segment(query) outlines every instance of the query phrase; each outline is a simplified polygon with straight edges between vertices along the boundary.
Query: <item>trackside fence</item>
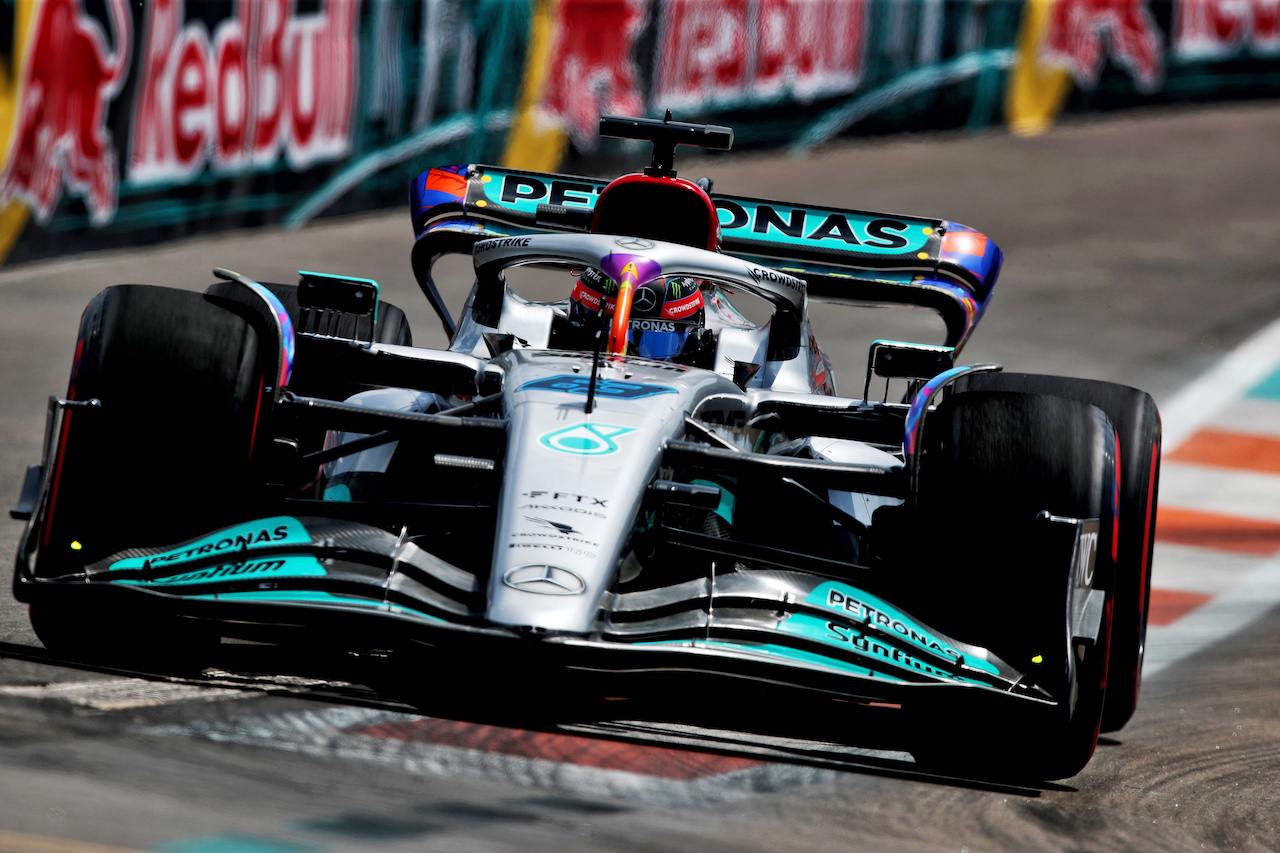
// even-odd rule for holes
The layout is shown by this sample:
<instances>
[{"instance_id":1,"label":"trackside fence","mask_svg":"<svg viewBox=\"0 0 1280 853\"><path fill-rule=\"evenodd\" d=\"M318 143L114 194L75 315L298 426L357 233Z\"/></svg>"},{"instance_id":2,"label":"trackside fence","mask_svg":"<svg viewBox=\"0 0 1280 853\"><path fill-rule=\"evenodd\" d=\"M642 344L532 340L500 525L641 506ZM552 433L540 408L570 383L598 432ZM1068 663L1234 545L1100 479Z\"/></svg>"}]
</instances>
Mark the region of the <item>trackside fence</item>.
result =
<instances>
[{"instance_id":1,"label":"trackside fence","mask_svg":"<svg viewBox=\"0 0 1280 853\"><path fill-rule=\"evenodd\" d=\"M540 170L591 170L623 153L620 144L595 139L596 118L604 112L658 116L668 107L680 118L733 125L737 148L780 148L799 153L846 136L998 126L1023 135L1044 132L1063 113L1106 112L1153 104L1280 96L1280 8L1274 0L144 0L15 0L0 9L0 151L0 256L14 262L225 228L277 223L298 226L317 216L401 204L408 179L430 165L479 161Z\"/></svg>"}]
</instances>

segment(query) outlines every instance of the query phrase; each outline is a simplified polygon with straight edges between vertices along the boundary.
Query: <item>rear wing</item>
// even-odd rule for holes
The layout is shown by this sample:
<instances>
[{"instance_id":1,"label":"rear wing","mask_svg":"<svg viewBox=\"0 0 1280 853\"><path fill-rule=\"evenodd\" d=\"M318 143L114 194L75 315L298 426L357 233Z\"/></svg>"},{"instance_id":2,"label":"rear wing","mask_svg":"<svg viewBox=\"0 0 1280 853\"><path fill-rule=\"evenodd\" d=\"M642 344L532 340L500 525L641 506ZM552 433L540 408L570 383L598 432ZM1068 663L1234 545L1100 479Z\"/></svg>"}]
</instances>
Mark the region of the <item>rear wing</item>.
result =
<instances>
[{"instance_id":1,"label":"rear wing","mask_svg":"<svg viewBox=\"0 0 1280 853\"><path fill-rule=\"evenodd\" d=\"M913 305L936 310L947 324L947 346L962 347L985 310L1001 267L1002 253L986 235L949 221L844 209L825 208L715 193L710 195L719 215L724 253L791 273L806 280L810 297L876 305ZM443 254L469 251L479 239L550 232L587 232L595 202L608 182L584 177L514 170L484 165L463 165L429 170L415 179L410 188L410 204L417 241L413 251L413 268L421 286L452 337L455 326L430 277L431 265Z\"/></svg>"}]
</instances>

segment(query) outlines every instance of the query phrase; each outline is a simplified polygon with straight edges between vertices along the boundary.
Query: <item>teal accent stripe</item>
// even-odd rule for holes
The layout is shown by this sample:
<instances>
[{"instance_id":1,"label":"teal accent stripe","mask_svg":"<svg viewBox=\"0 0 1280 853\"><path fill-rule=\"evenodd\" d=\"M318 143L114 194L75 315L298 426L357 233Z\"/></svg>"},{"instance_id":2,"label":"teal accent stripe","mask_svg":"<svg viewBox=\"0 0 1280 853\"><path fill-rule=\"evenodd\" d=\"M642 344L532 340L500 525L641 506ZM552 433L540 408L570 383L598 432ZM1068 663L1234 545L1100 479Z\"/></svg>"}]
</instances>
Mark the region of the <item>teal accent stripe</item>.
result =
<instances>
[{"instance_id":1,"label":"teal accent stripe","mask_svg":"<svg viewBox=\"0 0 1280 853\"><path fill-rule=\"evenodd\" d=\"M215 593L190 597L223 600L250 600L331 604L355 605L384 610L388 607L384 602L349 596L341 596L321 591L303 590L251 590L247 591Z\"/></svg>"},{"instance_id":2,"label":"teal accent stripe","mask_svg":"<svg viewBox=\"0 0 1280 853\"><path fill-rule=\"evenodd\" d=\"M773 644L744 644L715 640L664 640L639 642L634 645L641 646L654 646L719 649L727 651L757 655L768 658L777 658L819 666L839 672L852 674L900 683L904 683L903 679L879 672L860 665L804 650Z\"/></svg>"},{"instance_id":3,"label":"teal accent stripe","mask_svg":"<svg viewBox=\"0 0 1280 853\"><path fill-rule=\"evenodd\" d=\"M107 227L113 229L138 229L163 226L225 216L230 214L254 212L270 212L290 207L299 195L295 193L265 193L227 199L214 198L201 201L165 199L123 207L116 213ZM66 214L55 217L46 227L51 230L66 231L86 230L90 227L89 216L81 214Z\"/></svg>"},{"instance_id":4,"label":"teal accent stripe","mask_svg":"<svg viewBox=\"0 0 1280 853\"><path fill-rule=\"evenodd\" d=\"M354 276L321 272L308 270L298 270L298 275L342 282L357 282L372 285L375 289L379 288L378 282L371 279L361 278Z\"/></svg>"},{"instance_id":5,"label":"teal accent stripe","mask_svg":"<svg viewBox=\"0 0 1280 853\"><path fill-rule=\"evenodd\" d=\"M1259 398L1280 401L1280 367L1248 391L1246 396L1253 398Z\"/></svg>"},{"instance_id":6,"label":"teal accent stripe","mask_svg":"<svg viewBox=\"0 0 1280 853\"><path fill-rule=\"evenodd\" d=\"M235 525L161 553L119 560L110 565L109 570L142 569L154 566L177 565L196 559L225 555L228 559L239 558L243 560L246 552L259 546L273 547L289 544L310 544L310 534L297 519L287 516L277 516L270 518Z\"/></svg>"},{"instance_id":7,"label":"teal accent stripe","mask_svg":"<svg viewBox=\"0 0 1280 853\"><path fill-rule=\"evenodd\" d=\"M352 499L349 486L340 483L339 485L327 486L323 494L323 500L328 501L350 502Z\"/></svg>"},{"instance_id":8,"label":"teal accent stripe","mask_svg":"<svg viewBox=\"0 0 1280 853\"><path fill-rule=\"evenodd\" d=\"M414 134L391 145L365 155L348 164L289 213L283 220L284 228L298 228L319 214L366 178L396 164L415 157L442 145L479 134L503 131L511 124L512 116L508 109L490 113L482 119L470 113L462 114L441 123L429 126Z\"/></svg>"},{"instance_id":9,"label":"teal accent stripe","mask_svg":"<svg viewBox=\"0 0 1280 853\"><path fill-rule=\"evenodd\" d=\"M292 842L254 836L229 834L225 835L204 836L165 842L150 848L157 853L311 853L325 848L313 844Z\"/></svg>"},{"instance_id":10,"label":"teal accent stripe","mask_svg":"<svg viewBox=\"0 0 1280 853\"><path fill-rule=\"evenodd\" d=\"M778 657L799 662L821 666L839 671L897 682L903 681L890 675L872 670L866 667L807 651L774 644L745 645L721 641L708 640L699 642L700 646L710 648L722 648L727 650L761 654L770 657Z\"/></svg>"},{"instance_id":11,"label":"teal accent stripe","mask_svg":"<svg viewBox=\"0 0 1280 853\"><path fill-rule=\"evenodd\" d=\"M340 605L394 613L442 624L449 624L447 620L413 609L381 601L353 596L337 595L321 591L303 590L250 590L237 592L212 593L188 596L191 599L256 601L270 603L305 603L325 605Z\"/></svg>"},{"instance_id":12,"label":"teal accent stripe","mask_svg":"<svg viewBox=\"0 0 1280 853\"><path fill-rule=\"evenodd\" d=\"M721 484L703 479L693 479L690 484L712 486L720 489L720 501L717 507L713 512L722 518L728 524L732 526L736 502L734 494Z\"/></svg>"},{"instance_id":13,"label":"teal accent stripe","mask_svg":"<svg viewBox=\"0 0 1280 853\"><path fill-rule=\"evenodd\" d=\"M1011 49L994 49L966 54L946 62L915 69L870 92L857 96L845 104L825 113L805 131L791 148L792 154L801 154L813 147L828 141L856 123L913 95L955 83L990 70L1004 70L1014 66L1018 53Z\"/></svg>"}]
</instances>

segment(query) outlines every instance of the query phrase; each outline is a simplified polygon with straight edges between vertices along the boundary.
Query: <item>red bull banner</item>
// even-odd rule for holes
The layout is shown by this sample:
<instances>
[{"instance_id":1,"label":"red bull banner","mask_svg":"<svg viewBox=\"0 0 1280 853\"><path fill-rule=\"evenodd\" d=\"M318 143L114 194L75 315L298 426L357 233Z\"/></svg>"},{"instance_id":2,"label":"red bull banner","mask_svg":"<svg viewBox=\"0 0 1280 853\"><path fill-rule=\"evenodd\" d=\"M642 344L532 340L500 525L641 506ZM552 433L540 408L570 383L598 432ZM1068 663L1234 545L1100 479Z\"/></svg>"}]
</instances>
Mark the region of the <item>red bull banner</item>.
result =
<instances>
[{"instance_id":1,"label":"red bull banner","mask_svg":"<svg viewBox=\"0 0 1280 853\"><path fill-rule=\"evenodd\" d=\"M1065 112L1111 111L1146 104L1280 95L1280 0L485 0L9 0L0 8L0 226L0 256L12 262L124 244L153 242L216 229L276 223L298 226L317 216L401 204L407 179L432 164L489 161L516 168L588 170L623 144L595 138L601 112L657 116L670 107L679 118L734 125L739 148L789 147L799 152L845 136L1005 125L1014 133L1041 133Z\"/></svg>"},{"instance_id":2,"label":"red bull banner","mask_svg":"<svg viewBox=\"0 0 1280 853\"><path fill-rule=\"evenodd\" d=\"M349 153L356 74L356 0L332 0L312 15L294 15L292 0L240 0L232 14L211 29L202 21L188 18L182 0L154 0L148 6L140 45L139 72L127 165L130 180L139 183L179 183L206 171L229 173L259 165L269 167L283 159L293 171L303 171L314 163L341 159Z\"/></svg>"},{"instance_id":3,"label":"red bull banner","mask_svg":"<svg viewBox=\"0 0 1280 853\"><path fill-rule=\"evenodd\" d=\"M104 0L90 9L86 0L23 0L0 7L14 36L7 54L14 76L1 82L0 134L6 134L5 158L0 177L0 237L13 259L88 249L127 240L148 241L198 230L201 226L224 227L280 218L266 200L281 187L306 188L308 171L342 162L353 152L360 38L357 29L359 0L202 2L198 0Z\"/></svg>"},{"instance_id":4,"label":"red bull banner","mask_svg":"<svg viewBox=\"0 0 1280 853\"><path fill-rule=\"evenodd\" d=\"M126 0L113 0L109 5L110 38L100 21L86 16L76 0L50 0L31 9L30 41L24 45L24 66L16 106L16 124L6 160L0 191L6 200L16 199L26 204L42 223L48 221L65 185L83 201L95 225L108 222L115 211L118 179L115 149L105 123L108 107L122 89L128 72L133 28Z\"/></svg>"}]
</instances>

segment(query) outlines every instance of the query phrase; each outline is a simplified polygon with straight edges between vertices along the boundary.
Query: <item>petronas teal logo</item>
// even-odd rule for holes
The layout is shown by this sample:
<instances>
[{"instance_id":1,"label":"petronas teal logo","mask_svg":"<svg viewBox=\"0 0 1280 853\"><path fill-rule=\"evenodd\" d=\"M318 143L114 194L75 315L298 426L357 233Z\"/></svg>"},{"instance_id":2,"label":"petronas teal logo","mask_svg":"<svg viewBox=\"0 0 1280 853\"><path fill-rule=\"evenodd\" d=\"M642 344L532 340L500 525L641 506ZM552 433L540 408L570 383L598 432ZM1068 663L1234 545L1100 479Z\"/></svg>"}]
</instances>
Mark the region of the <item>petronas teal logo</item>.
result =
<instances>
[{"instance_id":1,"label":"petronas teal logo","mask_svg":"<svg viewBox=\"0 0 1280 853\"><path fill-rule=\"evenodd\" d=\"M541 444L554 450L575 455L598 456L614 453L619 449L617 444L613 439L635 429L604 424L580 424L546 434L539 439Z\"/></svg>"}]
</instances>

